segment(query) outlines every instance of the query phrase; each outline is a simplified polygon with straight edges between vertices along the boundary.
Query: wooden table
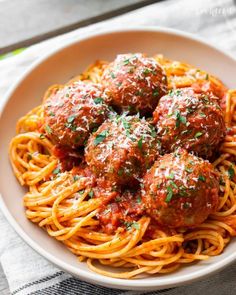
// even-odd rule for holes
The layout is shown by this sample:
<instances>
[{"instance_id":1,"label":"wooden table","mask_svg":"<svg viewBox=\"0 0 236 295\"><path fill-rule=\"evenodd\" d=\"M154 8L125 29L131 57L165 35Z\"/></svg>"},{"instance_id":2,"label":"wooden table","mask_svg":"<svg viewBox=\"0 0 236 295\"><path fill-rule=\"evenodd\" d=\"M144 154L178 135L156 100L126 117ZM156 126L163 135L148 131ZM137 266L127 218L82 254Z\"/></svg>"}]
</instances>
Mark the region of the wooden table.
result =
<instances>
[{"instance_id":1,"label":"wooden table","mask_svg":"<svg viewBox=\"0 0 236 295\"><path fill-rule=\"evenodd\" d=\"M161 1L159 0L20 0L0 0L0 55L19 48L28 46L51 37L94 23L111 18L144 6ZM10 293L7 281L0 264L0 295L9 295Z\"/></svg>"}]
</instances>

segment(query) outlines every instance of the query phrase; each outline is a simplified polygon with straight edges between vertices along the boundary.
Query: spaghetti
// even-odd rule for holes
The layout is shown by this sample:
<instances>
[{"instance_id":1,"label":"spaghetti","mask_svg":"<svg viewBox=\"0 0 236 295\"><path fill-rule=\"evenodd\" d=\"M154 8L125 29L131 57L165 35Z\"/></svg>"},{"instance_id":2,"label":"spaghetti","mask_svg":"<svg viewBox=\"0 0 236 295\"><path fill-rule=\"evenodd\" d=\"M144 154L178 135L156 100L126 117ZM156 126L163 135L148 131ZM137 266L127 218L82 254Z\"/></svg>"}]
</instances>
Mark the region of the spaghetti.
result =
<instances>
[{"instance_id":1,"label":"spaghetti","mask_svg":"<svg viewBox=\"0 0 236 295\"><path fill-rule=\"evenodd\" d=\"M126 228L118 227L114 233L103 231L99 223L98 214L105 198L96 198L90 193L93 185L90 177L80 169L73 168L72 170L63 172L59 170L59 158L55 155L53 142L40 130L44 120L42 104L17 121L17 135L11 140L9 152L13 170L20 184L28 187L28 191L23 199L27 218L46 230L49 235L65 244L67 248L77 256L80 261L87 261L88 268L100 274L116 278L133 278L141 274L148 275L167 273L174 271L184 264L188 264L200 260L205 260L212 256L219 255L236 234L236 169L235 165L236 147L236 90L228 89L216 78L203 71L181 62L168 60L161 55L156 55L155 59L163 68L167 76L168 89L185 87L197 85L211 91L220 98L225 97L225 103L222 103L225 111L225 122L228 130L219 150L219 157L212 163L221 176L219 203L217 211L209 216L205 222L193 228L167 230L162 227L155 228L155 238L149 238L146 234L152 223L151 219L148 215L144 215L135 222L126 224ZM82 74L69 81L67 85L79 80L89 81L99 84L106 62L98 61ZM45 94L44 101L53 93L64 87L61 85L53 85ZM108 270L100 265L118 268L119 272Z\"/></svg>"}]
</instances>

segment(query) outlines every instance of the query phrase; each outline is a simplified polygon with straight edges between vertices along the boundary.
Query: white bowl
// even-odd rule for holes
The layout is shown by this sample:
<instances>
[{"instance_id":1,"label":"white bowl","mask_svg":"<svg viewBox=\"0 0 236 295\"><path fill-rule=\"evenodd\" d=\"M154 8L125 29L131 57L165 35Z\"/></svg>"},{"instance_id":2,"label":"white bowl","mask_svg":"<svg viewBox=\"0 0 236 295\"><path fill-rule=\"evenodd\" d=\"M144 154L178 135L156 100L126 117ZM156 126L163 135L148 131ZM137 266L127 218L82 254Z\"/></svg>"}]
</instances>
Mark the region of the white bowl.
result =
<instances>
[{"instance_id":1,"label":"white bowl","mask_svg":"<svg viewBox=\"0 0 236 295\"><path fill-rule=\"evenodd\" d=\"M117 53L138 52L144 52L150 55L161 53L170 58L191 63L219 77L229 87L235 87L236 62L231 56L212 46L188 34L168 29L152 28L135 28L128 30L111 31L92 36L88 38L75 40L68 45L46 56L29 68L7 94L6 103L2 110L0 121L0 153L1 157L0 172L0 187L2 196L0 200L1 208L8 220L20 236L37 252L60 268L85 281L109 287L125 289L142 290L154 290L172 287L192 282L220 270L236 259L236 240L232 240L223 253L206 261L183 267L174 273L164 275L132 280L116 279L102 276L92 272L87 268L86 263L79 263L75 256L66 249L62 244L51 238L42 230L28 220L25 216L21 198L25 192L14 177L8 158L8 145L15 132L15 125L18 119L31 109L39 104L45 91L51 84L66 82L73 76L83 71L86 67L97 59L112 60Z\"/></svg>"}]
</instances>

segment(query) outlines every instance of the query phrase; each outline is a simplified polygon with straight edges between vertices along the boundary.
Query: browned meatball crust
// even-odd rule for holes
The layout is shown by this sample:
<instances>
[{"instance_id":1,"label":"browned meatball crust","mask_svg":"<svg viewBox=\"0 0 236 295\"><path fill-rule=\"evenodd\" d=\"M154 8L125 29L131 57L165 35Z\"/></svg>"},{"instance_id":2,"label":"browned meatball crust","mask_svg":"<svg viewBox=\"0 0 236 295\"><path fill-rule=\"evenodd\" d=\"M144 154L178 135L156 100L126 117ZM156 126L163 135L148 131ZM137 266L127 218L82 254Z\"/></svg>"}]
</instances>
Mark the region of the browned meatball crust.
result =
<instances>
[{"instance_id":1,"label":"browned meatball crust","mask_svg":"<svg viewBox=\"0 0 236 295\"><path fill-rule=\"evenodd\" d=\"M214 212L217 208L219 197L218 198L219 186L219 177L213 166L207 161L188 153L186 150L180 149L173 153L160 156L149 171L145 175L143 180L142 199L146 207L147 213L161 225L171 227L193 227L204 222L208 215Z\"/></svg>"},{"instance_id":2,"label":"browned meatball crust","mask_svg":"<svg viewBox=\"0 0 236 295\"><path fill-rule=\"evenodd\" d=\"M179 147L183 147L189 151L193 151L195 154L209 159L224 137L226 128L225 125L223 112L219 106L217 97L210 93L197 93L191 88L183 88L181 89L171 90L167 95L162 97L153 115L157 129L157 133L161 138L163 152L170 152Z\"/></svg>"},{"instance_id":3,"label":"browned meatball crust","mask_svg":"<svg viewBox=\"0 0 236 295\"><path fill-rule=\"evenodd\" d=\"M102 124L104 120L108 117L109 111L109 107L104 102L104 96L101 85L81 82L75 82L72 84L66 86L50 96L44 103L44 113L45 123L44 128L48 136L53 142L57 144L74 148L84 145L88 138L92 130Z\"/></svg>"},{"instance_id":4,"label":"browned meatball crust","mask_svg":"<svg viewBox=\"0 0 236 295\"><path fill-rule=\"evenodd\" d=\"M139 112L143 115L150 114L152 113L157 105L159 98L167 92L167 81L166 76L161 68L155 60L155 59L146 57L142 54L138 53L136 54L126 54L118 55L114 61L108 65L103 74L102 79L102 83L106 89L106 93L109 99L109 103L119 111L126 111L132 114Z\"/></svg>"},{"instance_id":5,"label":"browned meatball crust","mask_svg":"<svg viewBox=\"0 0 236 295\"><path fill-rule=\"evenodd\" d=\"M118 185L130 184L134 180L139 178L152 164L158 154L158 144L155 131L153 126L147 123L145 119L141 119L136 116L117 116L103 123L95 133L90 136L85 152L85 158L88 164L95 174L100 177L104 177L113 184Z\"/></svg>"}]
</instances>

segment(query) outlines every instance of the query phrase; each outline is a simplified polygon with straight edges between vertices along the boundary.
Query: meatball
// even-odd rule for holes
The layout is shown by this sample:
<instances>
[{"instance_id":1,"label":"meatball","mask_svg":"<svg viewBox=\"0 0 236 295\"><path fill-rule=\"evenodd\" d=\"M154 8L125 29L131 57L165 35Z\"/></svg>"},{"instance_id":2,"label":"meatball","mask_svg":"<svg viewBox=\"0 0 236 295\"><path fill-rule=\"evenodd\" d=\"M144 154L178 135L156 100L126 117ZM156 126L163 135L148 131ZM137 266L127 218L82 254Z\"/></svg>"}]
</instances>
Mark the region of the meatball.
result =
<instances>
[{"instance_id":1,"label":"meatball","mask_svg":"<svg viewBox=\"0 0 236 295\"><path fill-rule=\"evenodd\" d=\"M218 198L219 186L219 177L212 164L207 161L190 154L186 150L180 149L175 152L160 157L146 174L143 179L142 200L145 204L147 213L161 225L175 228L180 227L193 227L200 224L212 213L217 209L219 197Z\"/></svg>"},{"instance_id":2,"label":"meatball","mask_svg":"<svg viewBox=\"0 0 236 295\"><path fill-rule=\"evenodd\" d=\"M69 146L73 148L83 146L85 141L87 140L91 131L95 128L102 124L109 114L109 107L104 102L104 96L101 85L98 85L90 83L86 83L79 81L81 82L75 82L71 85L67 85L49 97L44 104L44 113L45 123L44 128L48 136L54 143L65 146Z\"/></svg>"},{"instance_id":3,"label":"meatball","mask_svg":"<svg viewBox=\"0 0 236 295\"><path fill-rule=\"evenodd\" d=\"M150 168L158 154L158 142L156 137L156 133L153 126L146 122L144 118L141 119L137 116L123 116L117 116L103 123L96 132L91 135L88 141L88 144L85 150L85 159L92 170L97 176L102 177L111 182L112 185L123 185L130 184L145 173L146 169Z\"/></svg>"},{"instance_id":4,"label":"meatball","mask_svg":"<svg viewBox=\"0 0 236 295\"><path fill-rule=\"evenodd\" d=\"M136 53L138 54L128 54L118 55L114 61L107 66L102 76L102 83L106 89L106 93L108 97L109 102L116 110L129 112L131 115L140 112L142 115L151 114L157 105L159 98L167 92L167 81L166 76L161 68L155 60L155 59L146 57L142 54Z\"/></svg>"},{"instance_id":5,"label":"meatball","mask_svg":"<svg viewBox=\"0 0 236 295\"><path fill-rule=\"evenodd\" d=\"M162 97L153 115L154 117L154 123L156 124L158 137L160 136L162 144L162 148L164 152L169 152L173 151L178 147L182 147L189 151L193 151L197 155L201 156L205 158L210 158L217 147L223 138L226 130L223 113L218 103L218 99L211 93L197 93L191 88L181 88L183 89L172 90L165 96Z\"/></svg>"}]
</instances>

